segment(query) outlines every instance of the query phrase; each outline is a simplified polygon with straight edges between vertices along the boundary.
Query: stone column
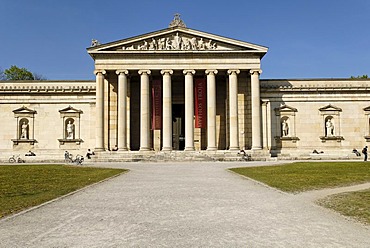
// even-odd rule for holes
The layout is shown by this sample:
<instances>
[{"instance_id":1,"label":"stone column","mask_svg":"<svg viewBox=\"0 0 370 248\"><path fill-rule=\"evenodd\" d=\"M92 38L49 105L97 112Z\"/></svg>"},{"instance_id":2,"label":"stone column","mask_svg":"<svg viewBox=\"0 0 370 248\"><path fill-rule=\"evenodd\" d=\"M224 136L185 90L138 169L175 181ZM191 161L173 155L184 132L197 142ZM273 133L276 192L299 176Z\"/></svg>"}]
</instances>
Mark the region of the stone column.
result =
<instances>
[{"instance_id":1,"label":"stone column","mask_svg":"<svg viewBox=\"0 0 370 248\"><path fill-rule=\"evenodd\" d=\"M262 149L261 128L261 109L260 94L260 90L259 75L263 72L259 69L252 69L251 71L250 69L251 79L251 92L252 124L252 150L255 150Z\"/></svg>"},{"instance_id":2,"label":"stone column","mask_svg":"<svg viewBox=\"0 0 370 248\"><path fill-rule=\"evenodd\" d=\"M195 70L184 70L183 72L185 76L185 151L194 151L194 92L193 75L195 74Z\"/></svg>"},{"instance_id":3,"label":"stone column","mask_svg":"<svg viewBox=\"0 0 370 248\"><path fill-rule=\"evenodd\" d=\"M140 112L140 151L149 151L150 149L150 103L149 80L149 76L151 72L150 70L139 70L138 72L141 76L141 87L140 92L141 90Z\"/></svg>"},{"instance_id":4,"label":"stone column","mask_svg":"<svg viewBox=\"0 0 370 248\"><path fill-rule=\"evenodd\" d=\"M205 72L207 76L207 150L212 151L217 150L216 141L216 74L219 72L216 70L206 70Z\"/></svg>"},{"instance_id":5,"label":"stone column","mask_svg":"<svg viewBox=\"0 0 370 248\"><path fill-rule=\"evenodd\" d=\"M268 131L267 118L268 120L267 109L268 102L263 100L261 109L262 111L262 138L263 136L262 146L263 148L267 148L268 146L268 134L267 136Z\"/></svg>"},{"instance_id":6,"label":"stone column","mask_svg":"<svg viewBox=\"0 0 370 248\"><path fill-rule=\"evenodd\" d=\"M240 72L240 70L228 70L229 78L229 110L230 140L230 145L229 149L232 150L238 150L240 149L239 144L239 138L238 117L238 80L237 76Z\"/></svg>"},{"instance_id":7,"label":"stone column","mask_svg":"<svg viewBox=\"0 0 370 248\"><path fill-rule=\"evenodd\" d=\"M96 76L96 110L95 108L96 114L96 141L95 150L98 151L103 151L104 149L104 76L107 72L104 70L96 70L94 72Z\"/></svg>"},{"instance_id":8,"label":"stone column","mask_svg":"<svg viewBox=\"0 0 370 248\"><path fill-rule=\"evenodd\" d=\"M172 99L171 95L172 91L171 86L171 76L174 72L171 70L162 70L161 73L163 76L163 112L162 110L163 120L162 136L163 142L162 151L171 151L172 149Z\"/></svg>"},{"instance_id":9,"label":"stone column","mask_svg":"<svg viewBox=\"0 0 370 248\"><path fill-rule=\"evenodd\" d=\"M126 101L127 95L127 79L128 71L126 70L118 70L117 69L116 74L118 74L118 128L118 149L123 151L127 151L127 99Z\"/></svg>"}]
</instances>

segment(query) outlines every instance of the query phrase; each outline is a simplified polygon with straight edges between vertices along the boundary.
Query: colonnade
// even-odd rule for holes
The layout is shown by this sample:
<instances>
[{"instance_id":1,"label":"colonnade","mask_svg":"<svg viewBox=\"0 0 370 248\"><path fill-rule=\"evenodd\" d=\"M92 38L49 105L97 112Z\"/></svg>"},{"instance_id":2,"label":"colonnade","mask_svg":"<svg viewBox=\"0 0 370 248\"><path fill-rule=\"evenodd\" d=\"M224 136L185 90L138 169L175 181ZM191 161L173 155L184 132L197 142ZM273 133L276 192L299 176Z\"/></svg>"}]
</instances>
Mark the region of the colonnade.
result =
<instances>
[{"instance_id":1,"label":"colonnade","mask_svg":"<svg viewBox=\"0 0 370 248\"><path fill-rule=\"evenodd\" d=\"M140 80L140 151L147 151L151 150L150 123L150 78L151 70L139 70ZM161 70L162 80L162 98L163 103L162 108L162 137L163 141L162 148L163 151L172 151L172 100L171 96L172 90L171 76L174 70ZM229 106L229 150L240 150L239 140L238 115L238 75L241 71L237 69L231 69L227 71L229 82L228 92ZM217 150L216 135L216 76L219 71L215 69L211 70L209 69L204 71L207 77L207 141L207 150L212 151ZM118 77L118 149L122 151L130 150L127 146L127 105L126 101L129 70L115 70ZM259 77L261 70L257 69L249 70L251 80L252 150L262 149L260 88ZM185 151L194 151L194 78L195 70L183 70L185 82ZM104 145L104 82L106 70L95 70L96 80L96 151L101 151L105 150Z\"/></svg>"}]
</instances>

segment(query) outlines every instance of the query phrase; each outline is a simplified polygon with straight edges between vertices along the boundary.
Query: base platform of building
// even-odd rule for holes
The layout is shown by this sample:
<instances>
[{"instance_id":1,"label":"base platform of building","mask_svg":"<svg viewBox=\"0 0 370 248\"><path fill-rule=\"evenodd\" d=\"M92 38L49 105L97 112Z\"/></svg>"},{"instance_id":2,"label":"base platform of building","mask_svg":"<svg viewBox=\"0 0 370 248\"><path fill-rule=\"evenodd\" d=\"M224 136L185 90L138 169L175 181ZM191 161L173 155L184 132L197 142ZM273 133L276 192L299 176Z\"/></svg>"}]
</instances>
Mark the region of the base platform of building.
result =
<instances>
[{"instance_id":1,"label":"base platform of building","mask_svg":"<svg viewBox=\"0 0 370 248\"><path fill-rule=\"evenodd\" d=\"M238 151L221 150L213 151L142 151L107 151L95 152L95 155L91 156L91 159L87 159L86 155L86 151L76 150L70 150L69 153L71 153L73 159L78 155L83 155L85 162L172 162L190 161L199 162L206 161L204 162L221 161L229 162L248 161L266 161L289 160L363 160L363 156L357 156L353 153L347 152L337 152L316 154L308 151L302 151L298 153L272 153L268 150L245 150L245 153ZM65 163L64 156L65 151L47 150L38 150L33 152L35 152L36 156L24 156L28 151L1 151L0 163L9 163L9 158L14 155L15 157L19 156L25 163Z\"/></svg>"}]
</instances>

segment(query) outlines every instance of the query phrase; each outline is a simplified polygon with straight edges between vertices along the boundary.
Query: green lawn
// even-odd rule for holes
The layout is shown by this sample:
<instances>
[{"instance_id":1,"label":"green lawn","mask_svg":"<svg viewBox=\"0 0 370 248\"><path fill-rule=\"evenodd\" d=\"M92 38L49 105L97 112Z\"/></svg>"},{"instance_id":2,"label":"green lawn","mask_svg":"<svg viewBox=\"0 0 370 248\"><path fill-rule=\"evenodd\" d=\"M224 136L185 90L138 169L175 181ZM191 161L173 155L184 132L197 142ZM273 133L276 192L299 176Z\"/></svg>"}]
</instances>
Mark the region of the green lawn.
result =
<instances>
[{"instance_id":1,"label":"green lawn","mask_svg":"<svg viewBox=\"0 0 370 248\"><path fill-rule=\"evenodd\" d=\"M343 193L330 196L327 197L318 201L319 205L332 209L342 214L347 216L352 217L364 223L370 224L370 189L362 191Z\"/></svg>"},{"instance_id":2,"label":"green lawn","mask_svg":"<svg viewBox=\"0 0 370 248\"><path fill-rule=\"evenodd\" d=\"M295 193L310 190L346 186L370 182L370 163L362 162L299 162L295 163L282 165L261 167L236 168L230 170L261 182L284 191ZM327 197L318 201L320 205L330 208L344 215L352 217L366 224L370 224L370 190L340 194Z\"/></svg>"},{"instance_id":3,"label":"green lawn","mask_svg":"<svg viewBox=\"0 0 370 248\"><path fill-rule=\"evenodd\" d=\"M124 172L126 170L120 169L93 168L61 165L0 165L0 218L5 216L42 203L89 185L107 178Z\"/></svg>"},{"instance_id":4,"label":"green lawn","mask_svg":"<svg viewBox=\"0 0 370 248\"><path fill-rule=\"evenodd\" d=\"M362 162L299 162L283 165L259 167L238 168L230 169L233 171L240 174L262 182L270 186L289 192L299 192L317 189L338 187L370 182L370 163Z\"/></svg>"}]
</instances>

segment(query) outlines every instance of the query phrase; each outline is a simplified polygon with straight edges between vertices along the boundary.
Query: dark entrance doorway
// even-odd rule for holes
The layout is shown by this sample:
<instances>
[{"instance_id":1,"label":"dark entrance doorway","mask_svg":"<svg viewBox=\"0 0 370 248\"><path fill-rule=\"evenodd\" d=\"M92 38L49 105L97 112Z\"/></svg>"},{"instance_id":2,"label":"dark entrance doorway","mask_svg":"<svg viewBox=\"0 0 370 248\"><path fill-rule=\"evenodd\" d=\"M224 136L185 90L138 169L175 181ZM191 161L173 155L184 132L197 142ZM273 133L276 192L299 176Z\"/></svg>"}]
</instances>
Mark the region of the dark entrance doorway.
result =
<instances>
[{"instance_id":1,"label":"dark entrance doorway","mask_svg":"<svg viewBox=\"0 0 370 248\"><path fill-rule=\"evenodd\" d=\"M173 104L172 107L172 117L173 123L172 127L173 137L173 150L184 150L185 148L185 104Z\"/></svg>"}]
</instances>

